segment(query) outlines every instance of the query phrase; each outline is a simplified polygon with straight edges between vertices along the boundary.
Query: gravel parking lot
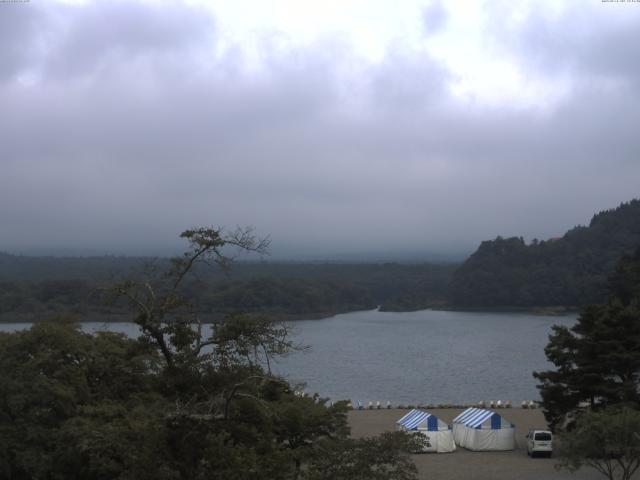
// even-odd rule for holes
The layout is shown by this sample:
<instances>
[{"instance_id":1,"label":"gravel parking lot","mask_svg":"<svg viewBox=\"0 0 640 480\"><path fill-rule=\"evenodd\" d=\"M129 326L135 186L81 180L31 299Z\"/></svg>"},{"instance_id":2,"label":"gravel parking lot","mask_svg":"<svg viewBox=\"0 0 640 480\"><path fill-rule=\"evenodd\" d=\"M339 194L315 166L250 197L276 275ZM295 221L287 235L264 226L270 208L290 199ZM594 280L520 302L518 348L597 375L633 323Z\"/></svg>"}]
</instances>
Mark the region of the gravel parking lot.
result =
<instances>
[{"instance_id":1,"label":"gravel parking lot","mask_svg":"<svg viewBox=\"0 0 640 480\"><path fill-rule=\"evenodd\" d=\"M531 458L527 456L525 439L526 431L534 428L543 429L547 427L542 411L515 408L495 410L516 425L516 450L503 452L471 452L459 447L453 454L424 454L414 455L414 460L419 470L419 479L441 480L456 479L479 480L552 480L573 479L587 480L605 479L597 472L590 469L584 469L572 475L565 470L558 471L555 467L556 460L552 458ZM356 410L349 412L349 421L353 437L358 437L374 435L387 431L395 430L395 422L405 414L407 410L392 409L388 410ZM431 409L429 411L448 423L463 410L457 409ZM640 478L637 474L634 478Z\"/></svg>"}]
</instances>

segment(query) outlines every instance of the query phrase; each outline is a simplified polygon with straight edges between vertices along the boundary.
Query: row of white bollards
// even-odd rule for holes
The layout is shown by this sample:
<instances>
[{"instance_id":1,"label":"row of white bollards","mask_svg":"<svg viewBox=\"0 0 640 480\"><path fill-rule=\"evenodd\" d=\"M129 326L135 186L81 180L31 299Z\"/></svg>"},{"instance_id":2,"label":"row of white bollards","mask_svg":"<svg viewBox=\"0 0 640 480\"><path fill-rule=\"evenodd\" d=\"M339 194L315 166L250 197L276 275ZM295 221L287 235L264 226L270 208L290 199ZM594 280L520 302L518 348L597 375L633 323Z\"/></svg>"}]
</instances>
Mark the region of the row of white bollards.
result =
<instances>
[{"instance_id":1,"label":"row of white bollards","mask_svg":"<svg viewBox=\"0 0 640 480\"><path fill-rule=\"evenodd\" d=\"M411 409L415 408L426 409L461 409L474 407L479 408L499 409L504 408L514 408L511 400L501 401L503 400L495 400L483 401L470 404L455 404L451 403L435 404L418 404L414 405L410 404L406 405L402 404L398 404L393 408L404 409ZM388 409L392 408L391 402L387 400L384 405L379 401L370 401L365 405L362 401L358 401L355 406L352 402L347 403L348 408L360 410ZM538 403L532 400L523 400L519 406L524 409L534 409L538 408Z\"/></svg>"}]
</instances>

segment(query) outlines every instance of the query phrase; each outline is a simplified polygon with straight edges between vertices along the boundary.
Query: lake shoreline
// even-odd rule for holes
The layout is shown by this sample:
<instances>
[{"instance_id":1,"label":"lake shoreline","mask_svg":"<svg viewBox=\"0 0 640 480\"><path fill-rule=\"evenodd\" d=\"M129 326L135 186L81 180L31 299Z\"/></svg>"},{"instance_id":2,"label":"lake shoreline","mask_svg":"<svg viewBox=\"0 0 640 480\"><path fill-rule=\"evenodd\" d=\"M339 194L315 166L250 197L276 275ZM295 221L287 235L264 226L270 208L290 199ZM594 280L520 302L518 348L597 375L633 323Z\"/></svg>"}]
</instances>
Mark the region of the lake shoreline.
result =
<instances>
[{"instance_id":1,"label":"lake shoreline","mask_svg":"<svg viewBox=\"0 0 640 480\"><path fill-rule=\"evenodd\" d=\"M427 310L407 313L395 313L370 310L339 315L323 319L287 323L292 343L311 347L275 359L272 365L274 372L296 385L305 383L304 391L334 400L349 399L357 406L358 401L397 405L424 405L428 403L458 405L468 401L511 400L516 407L522 400L537 400L539 396L531 371L543 371L549 367L544 352L552 327L557 324L571 326L576 320L571 317L553 317L520 313L509 314L501 313L494 314ZM111 316L82 323L82 316L75 316L75 322L87 333L105 330L124 333L132 338L140 335L140 328L129 316ZM31 323L0 323L0 331L28 330ZM203 325L205 336L211 331L211 325Z\"/></svg>"},{"instance_id":2,"label":"lake shoreline","mask_svg":"<svg viewBox=\"0 0 640 480\"><path fill-rule=\"evenodd\" d=\"M328 319L339 315L366 312L397 313L411 313L428 311L483 313L507 313L528 314L538 316L565 316L574 315L580 312L580 307L553 306L549 307L516 307L512 306L496 307L469 307L447 306L430 307L413 310L401 310L385 309L383 305L376 308L361 310L315 312L303 314L264 314L257 312L249 312L248 315L264 315L276 322L291 322ZM25 323L38 323L49 320L66 319L77 322L116 323L129 322L133 323L129 314L111 313L90 313L70 312L66 314L52 313L39 315L33 314L0 314L0 324ZM202 324L211 324L231 314L218 313L220 314L206 314L201 316Z\"/></svg>"}]
</instances>

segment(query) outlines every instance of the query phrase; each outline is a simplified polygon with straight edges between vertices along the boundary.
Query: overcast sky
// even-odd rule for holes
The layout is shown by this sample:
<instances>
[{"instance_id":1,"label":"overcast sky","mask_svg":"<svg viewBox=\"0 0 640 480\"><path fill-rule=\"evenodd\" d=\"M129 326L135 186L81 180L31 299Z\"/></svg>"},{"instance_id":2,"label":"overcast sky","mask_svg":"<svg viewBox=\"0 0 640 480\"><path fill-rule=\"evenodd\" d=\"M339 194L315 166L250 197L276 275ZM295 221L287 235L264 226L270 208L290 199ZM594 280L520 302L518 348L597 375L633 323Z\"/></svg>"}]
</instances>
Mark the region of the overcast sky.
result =
<instances>
[{"instance_id":1,"label":"overcast sky","mask_svg":"<svg viewBox=\"0 0 640 480\"><path fill-rule=\"evenodd\" d=\"M376 252L431 254L470 253L482 239L516 235L528 239L558 236L575 225L588 223L592 214L640 195L640 3L616 3L597 0L520 2L324 0L185 2L61 2L34 0L22 3L0 3L0 250L74 249L113 253L149 251L180 246L177 235L187 227L203 225L254 225L259 233L272 235L272 251L277 257L322 256Z\"/></svg>"}]
</instances>

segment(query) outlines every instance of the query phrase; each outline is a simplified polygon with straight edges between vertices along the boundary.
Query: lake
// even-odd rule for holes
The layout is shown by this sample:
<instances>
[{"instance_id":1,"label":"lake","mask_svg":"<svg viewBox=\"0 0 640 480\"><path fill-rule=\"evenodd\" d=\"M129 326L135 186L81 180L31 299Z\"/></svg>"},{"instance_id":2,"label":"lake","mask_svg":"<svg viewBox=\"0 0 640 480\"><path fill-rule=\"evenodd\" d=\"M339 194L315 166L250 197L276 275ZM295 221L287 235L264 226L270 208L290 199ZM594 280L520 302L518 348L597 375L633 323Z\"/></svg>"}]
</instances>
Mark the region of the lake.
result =
<instances>
[{"instance_id":1,"label":"lake","mask_svg":"<svg viewBox=\"0 0 640 480\"><path fill-rule=\"evenodd\" d=\"M293 339L310 347L307 351L294 353L277 361L273 369L293 382L307 382L306 390L334 399L351 399L354 403L376 401L397 403L464 403L482 400L510 400L514 402L539 398L532 371L550 368L543 353L553 324L569 325L575 323L575 315L555 317L516 313L425 311L403 313L371 311L347 313L324 319L291 322ZM86 331L107 329L124 332L132 336L138 334L137 326L129 323L90 323L82 323ZM28 328L29 324L0 324L0 331Z\"/></svg>"}]
</instances>

